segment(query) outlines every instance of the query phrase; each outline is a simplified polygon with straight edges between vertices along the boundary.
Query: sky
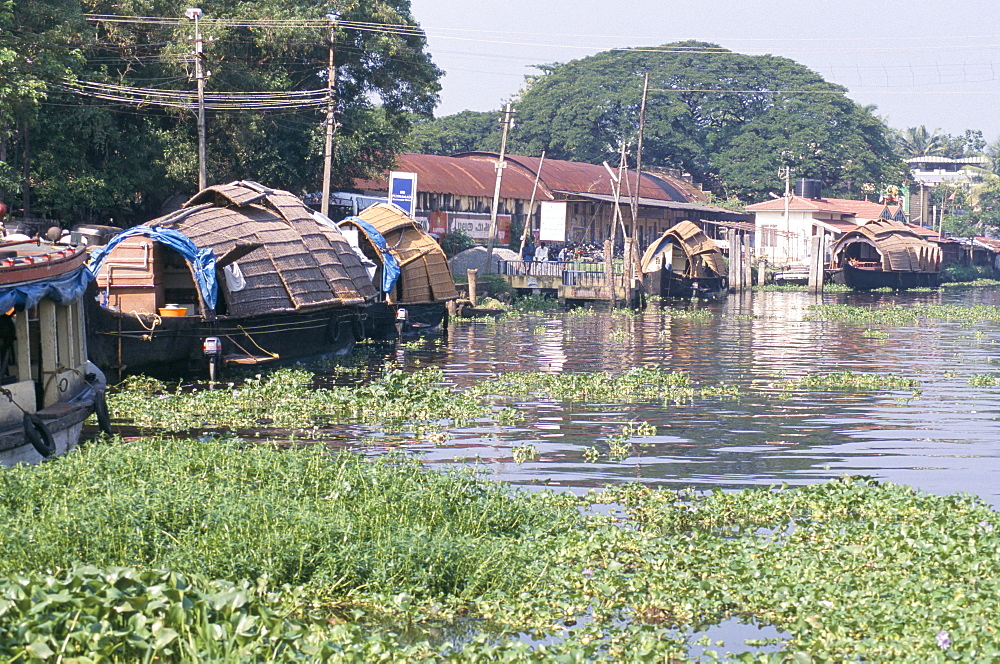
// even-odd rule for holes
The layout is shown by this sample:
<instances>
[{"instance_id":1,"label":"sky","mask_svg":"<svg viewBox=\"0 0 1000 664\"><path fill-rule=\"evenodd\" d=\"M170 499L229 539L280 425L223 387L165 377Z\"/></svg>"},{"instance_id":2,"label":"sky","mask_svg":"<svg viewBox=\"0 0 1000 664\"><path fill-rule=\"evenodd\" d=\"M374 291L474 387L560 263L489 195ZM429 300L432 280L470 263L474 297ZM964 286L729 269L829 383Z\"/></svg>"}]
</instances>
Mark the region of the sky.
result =
<instances>
[{"instance_id":1,"label":"sky","mask_svg":"<svg viewBox=\"0 0 1000 664\"><path fill-rule=\"evenodd\" d=\"M968 129L980 129L989 143L1000 137L1000 0L963 0L956 2L917 0L838 0L834 2L787 0L705 0L682 2L667 0L633 0L627 3L601 0L411 0L412 15L427 33L428 49L435 64L445 72L436 118L468 110L496 110L519 93L526 76L541 73L530 65L574 60L617 47L654 46L689 39L710 42L746 55L770 54L790 58L849 90L847 95L859 104L877 106L876 113L896 129L921 126L960 136Z\"/></svg>"}]
</instances>

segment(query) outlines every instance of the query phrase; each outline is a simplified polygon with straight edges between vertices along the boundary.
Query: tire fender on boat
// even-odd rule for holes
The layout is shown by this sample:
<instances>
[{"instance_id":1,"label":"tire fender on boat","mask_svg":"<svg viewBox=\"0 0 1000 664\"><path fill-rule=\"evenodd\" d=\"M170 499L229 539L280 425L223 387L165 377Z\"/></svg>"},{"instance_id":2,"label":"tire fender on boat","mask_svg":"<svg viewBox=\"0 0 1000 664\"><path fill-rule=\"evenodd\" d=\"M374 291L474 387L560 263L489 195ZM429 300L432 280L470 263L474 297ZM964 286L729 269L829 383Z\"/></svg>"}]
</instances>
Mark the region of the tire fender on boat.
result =
<instances>
[{"instance_id":1,"label":"tire fender on boat","mask_svg":"<svg viewBox=\"0 0 1000 664\"><path fill-rule=\"evenodd\" d=\"M23 422L26 437L38 453L43 457L50 457L56 450L55 442L51 432L47 426L37 415L25 412Z\"/></svg>"},{"instance_id":2,"label":"tire fender on boat","mask_svg":"<svg viewBox=\"0 0 1000 664\"><path fill-rule=\"evenodd\" d=\"M352 322L352 331L355 341L359 342L363 341L365 337L364 324L360 316L356 316Z\"/></svg>"},{"instance_id":3,"label":"tire fender on boat","mask_svg":"<svg viewBox=\"0 0 1000 664\"><path fill-rule=\"evenodd\" d=\"M113 433L109 412L105 395L103 391L97 391L94 403L94 413L96 417L99 428L102 432L109 435Z\"/></svg>"}]
</instances>

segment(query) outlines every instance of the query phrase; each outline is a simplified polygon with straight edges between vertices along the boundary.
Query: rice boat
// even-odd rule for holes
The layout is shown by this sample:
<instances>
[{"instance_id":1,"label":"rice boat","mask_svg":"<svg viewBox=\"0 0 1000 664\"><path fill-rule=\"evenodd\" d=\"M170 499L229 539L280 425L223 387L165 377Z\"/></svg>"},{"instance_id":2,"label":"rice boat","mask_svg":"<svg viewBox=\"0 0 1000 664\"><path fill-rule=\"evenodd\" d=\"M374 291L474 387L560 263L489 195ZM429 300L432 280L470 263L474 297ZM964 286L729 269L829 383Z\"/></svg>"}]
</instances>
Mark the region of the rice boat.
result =
<instances>
[{"instance_id":1,"label":"rice boat","mask_svg":"<svg viewBox=\"0 0 1000 664\"><path fill-rule=\"evenodd\" d=\"M834 282L860 290L869 290L879 288L905 289L938 285L941 263L941 249L926 241L905 223L884 219L878 219L869 221L843 235L832 248L831 268Z\"/></svg>"},{"instance_id":2,"label":"rice boat","mask_svg":"<svg viewBox=\"0 0 1000 664\"><path fill-rule=\"evenodd\" d=\"M106 384L104 373L89 360L85 327L85 294L92 279L86 268L86 252L83 246L57 245L26 238L0 242L0 314L0 464L38 463L46 457L64 454L79 443L85 419L95 412L100 429L110 433L111 427L104 395Z\"/></svg>"},{"instance_id":3,"label":"rice boat","mask_svg":"<svg viewBox=\"0 0 1000 664\"><path fill-rule=\"evenodd\" d=\"M413 334L438 328L446 317L448 301L457 299L458 295L446 256L437 241L395 204L379 203L339 222L340 227L373 265L372 278L380 292L378 300L370 306L366 324L366 336L376 339L390 339L400 335Z\"/></svg>"},{"instance_id":4,"label":"rice boat","mask_svg":"<svg viewBox=\"0 0 1000 664\"><path fill-rule=\"evenodd\" d=\"M728 285L726 265L722 254L715 242L693 223L685 220L668 229L645 250L640 265L647 294L663 297L689 299L693 297L705 298L718 296L726 292Z\"/></svg>"},{"instance_id":5,"label":"rice boat","mask_svg":"<svg viewBox=\"0 0 1000 664\"><path fill-rule=\"evenodd\" d=\"M92 302L90 337L91 357L100 366L122 373L140 372L166 376L188 375L207 370L210 379L225 365L253 365L320 354L348 352L363 335L365 308L377 295L360 260L333 222L318 223L318 216L292 194L245 180L207 188L185 203L180 210L125 231L92 253L90 266L100 290L99 302Z\"/></svg>"}]
</instances>

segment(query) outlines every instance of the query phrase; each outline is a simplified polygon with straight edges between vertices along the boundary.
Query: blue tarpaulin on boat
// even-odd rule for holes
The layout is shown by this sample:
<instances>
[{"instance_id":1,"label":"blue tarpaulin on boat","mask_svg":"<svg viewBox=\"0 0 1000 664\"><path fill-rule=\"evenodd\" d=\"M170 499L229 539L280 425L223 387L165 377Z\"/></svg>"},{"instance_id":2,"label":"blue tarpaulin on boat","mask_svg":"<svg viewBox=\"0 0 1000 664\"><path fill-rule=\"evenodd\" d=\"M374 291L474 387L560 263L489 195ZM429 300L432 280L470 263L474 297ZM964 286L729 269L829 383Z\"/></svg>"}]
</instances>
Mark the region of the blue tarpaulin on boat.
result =
<instances>
[{"instance_id":1,"label":"blue tarpaulin on boat","mask_svg":"<svg viewBox=\"0 0 1000 664\"><path fill-rule=\"evenodd\" d=\"M386 240L374 226L361 218L352 216L345 219L359 226L378 249L382 255L383 268L382 291L387 294L392 291L400 275L400 268L398 262L388 248Z\"/></svg>"},{"instance_id":2,"label":"blue tarpaulin on boat","mask_svg":"<svg viewBox=\"0 0 1000 664\"><path fill-rule=\"evenodd\" d=\"M104 247L96 249L92 252L88 267L93 276L98 273L105 258L112 249L125 239L138 235L145 236L170 248L179 253L190 265L205 304L211 311L216 308L218 288L215 269L216 257L212 248L200 249L188 237L176 230L149 226L137 226L126 230L116 236Z\"/></svg>"},{"instance_id":3,"label":"blue tarpaulin on boat","mask_svg":"<svg viewBox=\"0 0 1000 664\"><path fill-rule=\"evenodd\" d=\"M49 299L62 306L68 305L80 299L94 276L90 271L82 267L72 273L48 280L37 281L0 289L0 312L6 312L12 307L20 312L35 306L43 299Z\"/></svg>"}]
</instances>

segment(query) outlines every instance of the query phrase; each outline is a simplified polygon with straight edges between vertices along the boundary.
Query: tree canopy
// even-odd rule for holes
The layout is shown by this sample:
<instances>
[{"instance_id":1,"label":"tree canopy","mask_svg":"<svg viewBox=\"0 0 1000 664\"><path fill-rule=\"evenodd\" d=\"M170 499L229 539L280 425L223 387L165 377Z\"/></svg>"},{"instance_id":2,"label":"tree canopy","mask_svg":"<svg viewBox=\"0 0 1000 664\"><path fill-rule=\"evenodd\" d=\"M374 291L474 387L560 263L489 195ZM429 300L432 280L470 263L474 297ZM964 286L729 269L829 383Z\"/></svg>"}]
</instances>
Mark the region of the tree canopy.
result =
<instances>
[{"instance_id":1,"label":"tree canopy","mask_svg":"<svg viewBox=\"0 0 1000 664\"><path fill-rule=\"evenodd\" d=\"M183 17L187 4L141 0L123 2L64 0L13 0L12 10L4 14L0 0L0 20L14 27L7 38L0 37L0 133L0 159L9 167L0 173L0 194L12 198L15 177L27 164L34 212L81 220L122 218L135 222L156 215L162 201L176 193L191 194L197 183L197 132L194 112L181 109L111 103L106 99L81 98L65 79L193 93L193 23L169 21ZM356 23L415 27L408 0L366 0L343 4L335 38L337 119L334 165L335 186L389 167L413 119L429 116L438 98L440 71L430 60L422 34L411 30L354 29ZM335 7L296 0L221 0L206 9L200 22L203 36L208 92L298 92L325 89L329 39L324 15ZM207 146L209 183L248 178L297 192L321 188L325 107L304 108L287 102L267 110L208 111ZM14 70L13 88L32 91L33 114L10 102L5 90L11 50L8 41L35 41L68 62L45 77ZM85 27L50 35L38 23L18 17L54 14L57 10L73 17L61 25ZM88 19L82 12L158 18L131 23ZM15 205L31 199L23 195L15 197Z\"/></svg>"},{"instance_id":2,"label":"tree canopy","mask_svg":"<svg viewBox=\"0 0 1000 664\"><path fill-rule=\"evenodd\" d=\"M846 98L844 88L826 82L820 75L788 59L770 55L746 56L705 42L685 41L649 49L625 49L609 51L567 63L540 66L544 73L532 79L516 105L517 127L509 138L510 151L538 155L543 150L553 158L600 163L606 159L615 164L622 142L631 143L633 163L644 76L650 74L642 164L684 170L725 197L736 195L746 201L763 200L769 191L783 191L781 171L787 165L795 177L823 179L826 192L857 196L863 183L886 184L900 182L908 171L891 147L888 127L869 110ZM456 128L446 117L421 128L421 145L446 143L442 135Z\"/></svg>"}]
</instances>

